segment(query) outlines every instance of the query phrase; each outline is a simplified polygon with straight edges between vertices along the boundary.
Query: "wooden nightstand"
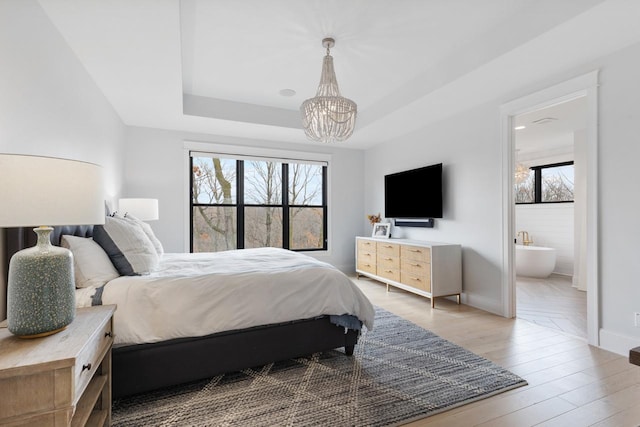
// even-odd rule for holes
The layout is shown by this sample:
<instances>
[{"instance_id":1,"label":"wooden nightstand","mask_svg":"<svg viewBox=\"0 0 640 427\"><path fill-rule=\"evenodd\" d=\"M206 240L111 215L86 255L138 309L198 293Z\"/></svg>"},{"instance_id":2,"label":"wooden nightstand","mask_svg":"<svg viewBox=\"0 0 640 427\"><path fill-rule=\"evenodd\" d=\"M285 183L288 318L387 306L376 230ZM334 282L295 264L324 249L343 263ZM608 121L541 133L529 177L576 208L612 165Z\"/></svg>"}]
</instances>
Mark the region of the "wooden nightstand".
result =
<instances>
[{"instance_id":1,"label":"wooden nightstand","mask_svg":"<svg viewBox=\"0 0 640 427\"><path fill-rule=\"evenodd\" d=\"M11 334L6 328L0 330L0 425L20 426L24 425L79 426L90 425L107 426L111 421L111 348L113 343L112 318L116 306L99 306L78 309L74 321L64 330L48 337L33 339L21 339Z\"/></svg>"}]
</instances>

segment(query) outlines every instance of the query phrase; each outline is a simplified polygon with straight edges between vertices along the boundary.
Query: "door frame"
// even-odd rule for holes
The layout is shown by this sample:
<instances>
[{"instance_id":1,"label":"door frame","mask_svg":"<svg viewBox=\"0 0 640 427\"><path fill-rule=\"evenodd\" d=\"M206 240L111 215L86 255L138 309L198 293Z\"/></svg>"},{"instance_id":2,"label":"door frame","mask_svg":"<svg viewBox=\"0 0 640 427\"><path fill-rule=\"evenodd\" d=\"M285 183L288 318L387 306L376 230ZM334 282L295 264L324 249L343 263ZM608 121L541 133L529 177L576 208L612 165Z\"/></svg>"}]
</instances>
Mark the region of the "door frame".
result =
<instances>
[{"instance_id":1,"label":"door frame","mask_svg":"<svg viewBox=\"0 0 640 427\"><path fill-rule=\"evenodd\" d=\"M586 242L587 248L585 261L587 268L587 339L589 344L598 346L600 321L599 304L599 262L598 239L598 69L588 73L504 104L500 107L500 118L502 157L502 213L503 235L502 290L503 316L510 318L515 317L516 313L515 282L515 248L513 243L515 238L515 206L513 190L515 163L515 134L513 130L513 118L518 115L541 109L580 97L586 97L587 109L586 144L587 166L586 181L587 198L585 206L586 212Z\"/></svg>"}]
</instances>

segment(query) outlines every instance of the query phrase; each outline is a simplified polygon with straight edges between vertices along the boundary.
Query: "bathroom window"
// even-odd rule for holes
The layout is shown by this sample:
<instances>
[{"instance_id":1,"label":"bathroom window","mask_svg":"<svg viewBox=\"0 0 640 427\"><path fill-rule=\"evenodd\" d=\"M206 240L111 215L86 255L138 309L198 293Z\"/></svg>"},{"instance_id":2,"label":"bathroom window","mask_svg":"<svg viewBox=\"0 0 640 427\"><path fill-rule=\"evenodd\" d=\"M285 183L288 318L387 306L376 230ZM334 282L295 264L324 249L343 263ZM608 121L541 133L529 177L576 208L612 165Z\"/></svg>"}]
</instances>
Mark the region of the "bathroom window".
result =
<instances>
[{"instance_id":1,"label":"bathroom window","mask_svg":"<svg viewBox=\"0 0 640 427\"><path fill-rule=\"evenodd\" d=\"M570 202L574 201L574 162L564 162L560 163L544 165L527 168L520 165L516 166L515 179L515 200L517 204L538 203L547 203Z\"/></svg>"}]
</instances>

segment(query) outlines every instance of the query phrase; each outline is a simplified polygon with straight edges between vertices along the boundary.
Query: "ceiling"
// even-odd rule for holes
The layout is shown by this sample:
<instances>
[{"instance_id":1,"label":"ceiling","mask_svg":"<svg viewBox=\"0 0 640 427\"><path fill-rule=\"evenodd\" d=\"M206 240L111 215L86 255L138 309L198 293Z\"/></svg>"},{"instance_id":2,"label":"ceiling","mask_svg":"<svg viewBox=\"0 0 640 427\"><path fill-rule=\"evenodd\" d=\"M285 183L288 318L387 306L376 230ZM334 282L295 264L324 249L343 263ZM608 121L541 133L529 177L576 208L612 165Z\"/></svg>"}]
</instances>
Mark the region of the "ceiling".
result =
<instances>
[{"instance_id":1,"label":"ceiling","mask_svg":"<svg viewBox=\"0 0 640 427\"><path fill-rule=\"evenodd\" d=\"M555 157L573 159L575 132L586 130L588 110L587 99L584 95L577 98L544 108L516 116L514 121L516 160L526 163L531 162L537 166L536 160Z\"/></svg>"},{"instance_id":2,"label":"ceiling","mask_svg":"<svg viewBox=\"0 0 640 427\"><path fill-rule=\"evenodd\" d=\"M320 41L329 35L337 40L331 52L342 95L358 103L358 118L354 135L340 146L363 149L406 135L438 120L522 89L523 82L534 83L640 41L640 2L625 0L372 0L42 0L38 1L125 124L244 138L313 144L306 140L300 124L299 104L316 93L324 51ZM294 96L281 96L283 88L295 91Z\"/></svg>"}]
</instances>

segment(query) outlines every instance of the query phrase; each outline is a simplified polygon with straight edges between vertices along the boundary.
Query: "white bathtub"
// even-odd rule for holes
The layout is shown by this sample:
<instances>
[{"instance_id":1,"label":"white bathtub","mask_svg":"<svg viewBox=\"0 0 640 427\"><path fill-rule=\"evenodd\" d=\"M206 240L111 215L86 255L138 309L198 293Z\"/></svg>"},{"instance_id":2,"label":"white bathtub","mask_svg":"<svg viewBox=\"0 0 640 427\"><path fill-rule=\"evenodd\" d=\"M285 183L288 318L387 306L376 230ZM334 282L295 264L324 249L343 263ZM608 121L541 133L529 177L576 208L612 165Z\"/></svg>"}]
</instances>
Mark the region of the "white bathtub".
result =
<instances>
[{"instance_id":1,"label":"white bathtub","mask_svg":"<svg viewBox=\"0 0 640 427\"><path fill-rule=\"evenodd\" d=\"M515 261L516 267L516 276L525 276L539 278L546 278L552 273L555 267L556 259L556 250L552 248L535 246L516 245L516 257Z\"/></svg>"}]
</instances>

